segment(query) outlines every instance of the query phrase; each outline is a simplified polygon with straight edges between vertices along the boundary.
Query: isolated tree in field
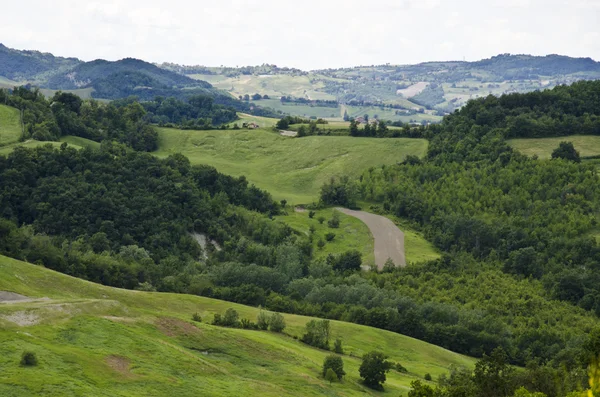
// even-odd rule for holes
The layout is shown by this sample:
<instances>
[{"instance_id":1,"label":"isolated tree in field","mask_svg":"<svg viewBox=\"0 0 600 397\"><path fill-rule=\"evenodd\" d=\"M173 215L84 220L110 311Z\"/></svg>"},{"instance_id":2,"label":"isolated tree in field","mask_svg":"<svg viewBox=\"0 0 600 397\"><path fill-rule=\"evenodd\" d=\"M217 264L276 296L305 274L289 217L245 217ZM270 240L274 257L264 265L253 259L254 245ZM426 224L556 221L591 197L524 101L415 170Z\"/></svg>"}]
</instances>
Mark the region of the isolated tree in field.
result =
<instances>
[{"instance_id":1,"label":"isolated tree in field","mask_svg":"<svg viewBox=\"0 0 600 397\"><path fill-rule=\"evenodd\" d=\"M329 350L330 324L330 320L312 320L306 324L306 331L301 340L305 343L318 348Z\"/></svg>"},{"instance_id":2,"label":"isolated tree in field","mask_svg":"<svg viewBox=\"0 0 600 397\"><path fill-rule=\"evenodd\" d=\"M275 313L270 317L269 322L269 329L274 332L281 332L285 329L286 325L284 317L279 313Z\"/></svg>"},{"instance_id":3,"label":"isolated tree in field","mask_svg":"<svg viewBox=\"0 0 600 397\"><path fill-rule=\"evenodd\" d=\"M320 224L324 224L323 223L326 219L325 217L321 216L319 216L318 219L317 219Z\"/></svg>"},{"instance_id":4,"label":"isolated tree in field","mask_svg":"<svg viewBox=\"0 0 600 397\"><path fill-rule=\"evenodd\" d=\"M229 327L237 327L239 322L239 315L235 309L230 308L228 309L227 309L224 315L222 320L223 324L222 325Z\"/></svg>"},{"instance_id":5,"label":"isolated tree in field","mask_svg":"<svg viewBox=\"0 0 600 397\"><path fill-rule=\"evenodd\" d=\"M387 356L380 352L374 351L364 354L359 371L360 375L365 385L376 390L383 390L383 384L386 380L386 373L392 368L392 363L387 360Z\"/></svg>"},{"instance_id":6,"label":"isolated tree in field","mask_svg":"<svg viewBox=\"0 0 600 397\"><path fill-rule=\"evenodd\" d=\"M337 338L334 343L334 349L335 353L342 354L344 353L342 342L342 340L338 338Z\"/></svg>"},{"instance_id":7,"label":"isolated tree in field","mask_svg":"<svg viewBox=\"0 0 600 397\"><path fill-rule=\"evenodd\" d=\"M281 118L276 124L276 128L282 130L289 128L289 122L287 118Z\"/></svg>"},{"instance_id":8,"label":"isolated tree in field","mask_svg":"<svg viewBox=\"0 0 600 397\"><path fill-rule=\"evenodd\" d=\"M20 363L23 366L36 366L38 363L37 357L35 353L31 352L23 352Z\"/></svg>"},{"instance_id":9,"label":"isolated tree in field","mask_svg":"<svg viewBox=\"0 0 600 397\"><path fill-rule=\"evenodd\" d=\"M267 330L269 326L269 315L261 309L257 317L257 325L259 329L263 330Z\"/></svg>"},{"instance_id":10,"label":"isolated tree in field","mask_svg":"<svg viewBox=\"0 0 600 397\"><path fill-rule=\"evenodd\" d=\"M572 143L573 142L560 142L559 147L555 149L552 153L552 158L554 159L559 158L576 162L577 163L581 162L580 156L578 151L576 151Z\"/></svg>"},{"instance_id":11,"label":"isolated tree in field","mask_svg":"<svg viewBox=\"0 0 600 397\"><path fill-rule=\"evenodd\" d=\"M343 119L344 121L348 121L349 120L349 116L347 112L347 110L344 111Z\"/></svg>"},{"instance_id":12,"label":"isolated tree in field","mask_svg":"<svg viewBox=\"0 0 600 397\"><path fill-rule=\"evenodd\" d=\"M337 355L328 355L324 361L322 371L323 375L327 380L327 371L332 370L336 376L336 380L341 380L346 373L343 368L343 361L341 357Z\"/></svg>"}]
</instances>

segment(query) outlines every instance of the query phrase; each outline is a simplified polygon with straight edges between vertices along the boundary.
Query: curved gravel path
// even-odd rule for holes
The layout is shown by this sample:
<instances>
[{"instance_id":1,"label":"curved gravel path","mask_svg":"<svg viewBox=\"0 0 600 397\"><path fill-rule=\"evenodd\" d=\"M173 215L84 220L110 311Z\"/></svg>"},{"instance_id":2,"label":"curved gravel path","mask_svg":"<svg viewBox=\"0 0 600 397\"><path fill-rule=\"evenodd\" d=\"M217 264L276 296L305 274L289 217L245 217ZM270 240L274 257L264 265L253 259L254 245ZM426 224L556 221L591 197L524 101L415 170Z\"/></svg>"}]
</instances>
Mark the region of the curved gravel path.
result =
<instances>
[{"instance_id":1,"label":"curved gravel path","mask_svg":"<svg viewBox=\"0 0 600 397\"><path fill-rule=\"evenodd\" d=\"M388 258L392 259L396 266L405 267L406 265L404 243L404 233L388 218L378 215L362 211L356 211L343 208L336 208L341 212L347 215L357 218L365 223L369 227L374 239L374 245L375 263L381 271Z\"/></svg>"}]
</instances>

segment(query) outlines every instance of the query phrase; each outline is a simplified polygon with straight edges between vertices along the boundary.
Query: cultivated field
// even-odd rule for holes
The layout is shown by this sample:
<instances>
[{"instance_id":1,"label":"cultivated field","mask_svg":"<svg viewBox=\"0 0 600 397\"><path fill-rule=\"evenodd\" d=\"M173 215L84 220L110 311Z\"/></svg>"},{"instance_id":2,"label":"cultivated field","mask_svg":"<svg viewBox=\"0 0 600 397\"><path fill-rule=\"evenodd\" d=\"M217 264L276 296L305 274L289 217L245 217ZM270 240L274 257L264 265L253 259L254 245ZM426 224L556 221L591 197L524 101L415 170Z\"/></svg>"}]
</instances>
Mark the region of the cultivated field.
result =
<instances>
[{"instance_id":1,"label":"cultivated field","mask_svg":"<svg viewBox=\"0 0 600 397\"><path fill-rule=\"evenodd\" d=\"M21 138L22 132L20 118L20 113L18 109L3 105L0 105L0 146L2 146L17 142Z\"/></svg>"},{"instance_id":2,"label":"cultivated field","mask_svg":"<svg viewBox=\"0 0 600 397\"><path fill-rule=\"evenodd\" d=\"M316 136L301 138L287 138L268 130L241 131L188 131L173 129L159 128L160 144L159 149L155 154L162 157L175 153L185 154L193 164L210 164L223 173L238 176L245 175L249 181L270 192L278 199L285 199L292 204L306 204L317 200L320 189L324 182L333 176L345 175L357 176L369 167L400 162L409 154L423 156L427 148L427 141L422 139L412 139L392 138L388 139Z\"/></svg>"},{"instance_id":3,"label":"cultivated field","mask_svg":"<svg viewBox=\"0 0 600 397\"><path fill-rule=\"evenodd\" d=\"M284 314L287 325L284 334L249 330L223 328L209 325L215 313L222 313L228 308L235 308L242 318L255 320L259 309L196 296L121 290L98 285L57 273L44 268L0 256L0 291L9 291L40 300L5 303L0 303L0 395L21 396L54 396L77 395L111 396L122 395L134 396L161 395L196 396L209 389L214 396L239 395L287 396L383 395L396 396L408 392L410 382L430 373L436 379L452 365L473 367L474 360L421 341L390 332L343 322L332 321L332 338L342 338L345 350L344 365L347 374L344 382L329 384L320 377L321 364L328 352L312 348L294 339L300 336L309 317ZM390 371L385 392L374 392L360 385L358 375L359 357L370 350L381 350L408 369L408 375ZM25 368L18 365L23 351L33 351L39 359L38 366ZM193 313L201 314L203 323L195 323L190 320Z\"/></svg>"},{"instance_id":4,"label":"cultivated field","mask_svg":"<svg viewBox=\"0 0 600 397\"><path fill-rule=\"evenodd\" d=\"M556 149L562 141L572 142L575 148L580 154L583 157L600 155L600 136L580 135L571 135L573 136L521 139L514 139L507 141L513 148L528 156L536 155L541 159L547 159L551 158L552 151Z\"/></svg>"}]
</instances>

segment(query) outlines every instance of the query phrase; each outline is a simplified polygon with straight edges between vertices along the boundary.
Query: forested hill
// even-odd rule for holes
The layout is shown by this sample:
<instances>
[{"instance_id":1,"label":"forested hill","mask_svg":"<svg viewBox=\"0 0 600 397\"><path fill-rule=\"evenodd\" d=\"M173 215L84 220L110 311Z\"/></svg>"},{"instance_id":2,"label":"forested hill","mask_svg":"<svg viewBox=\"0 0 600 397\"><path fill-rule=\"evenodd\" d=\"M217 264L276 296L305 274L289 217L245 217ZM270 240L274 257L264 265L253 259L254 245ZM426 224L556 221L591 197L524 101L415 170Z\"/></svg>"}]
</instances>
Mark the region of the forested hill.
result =
<instances>
[{"instance_id":1,"label":"forested hill","mask_svg":"<svg viewBox=\"0 0 600 397\"><path fill-rule=\"evenodd\" d=\"M31 80L43 80L46 74L69 69L82 62L75 58L69 58L57 57L48 53L42 53L38 51L21 51L9 48L0 43L0 75L16 81Z\"/></svg>"}]
</instances>

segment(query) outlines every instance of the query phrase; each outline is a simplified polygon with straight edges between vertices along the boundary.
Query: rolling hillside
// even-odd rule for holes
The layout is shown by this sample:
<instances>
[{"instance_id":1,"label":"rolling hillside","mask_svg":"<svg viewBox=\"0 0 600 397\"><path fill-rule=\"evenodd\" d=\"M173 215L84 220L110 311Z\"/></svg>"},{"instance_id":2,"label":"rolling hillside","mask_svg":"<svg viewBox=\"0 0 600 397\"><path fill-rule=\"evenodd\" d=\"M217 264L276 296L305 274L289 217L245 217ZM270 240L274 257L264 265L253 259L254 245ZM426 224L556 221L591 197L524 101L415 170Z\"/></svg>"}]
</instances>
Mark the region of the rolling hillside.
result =
<instances>
[{"instance_id":1,"label":"rolling hillside","mask_svg":"<svg viewBox=\"0 0 600 397\"><path fill-rule=\"evenodd\" d=\"M193 164L210 164L223 173L236 176L245 175L249 181L268 191L277 199L284 199L293 204L306 204L317 200L321 185L331 177L342 175L357 176L368 167L400 162L408 155L424 156L427 148L427 141L423 139L391 138L363 138L314 136L297 139L286 138L267 130L241 131L199 131L159 128L159 149L155 154L162 158L174 153L181 153L188 157Z\"/></svg>"},{"instance_id":2,"label":"rolling hillside","mask_svg":"<svg viewBox=\"0 0 600 397\"><path fill-rule=\"evenodd\" d=\"M75 58L69 58L57 57L48 53L42 53L38 51L21 51L9 48L0 43L0 75L9 79L17 81L40 81L45 79L50 74L70 69L80 63L81 61Z\"/></svg>"},{"instance_id":3,"label":"rolling hillside","mask_svg":"<svg viewBox=\"0 0 600 397\"><path fill-rule=\"evenodd\" d=\"M58 396L75 395L120 396L177 395L184 396L209 395L322 396L385 395L396 396L407 391L411 381L430 373L435 379L446 372L450 365L473 367L474 360L408 337L368 327L332 321L332 337L342 337L345 348L344 362L347 375L342 383L329 384L320 377L320 367L327 352L309 347L296 340L302 334L304 325L310 318L285 314L287 326L283 334L260 331L223 328L208 324L215 313L222 313L228 308L235 308L243 318L255 319L259 309L196 296L129 291L105 287L67 276L33 265L0 256L0 290L21 294L35 300L0 303L0 364L3 374L0 380L0 394L14 396ZM362 386L358 380L359 357L369 350L381 350L408 369L408 374L389 372L385 392L375 392ZM18 365L22 351L33 351L40 362L37 367L23 368ZM193 313L200 313L203 323L195 323L190 320Z\"/></svg>"}]
</instances>

